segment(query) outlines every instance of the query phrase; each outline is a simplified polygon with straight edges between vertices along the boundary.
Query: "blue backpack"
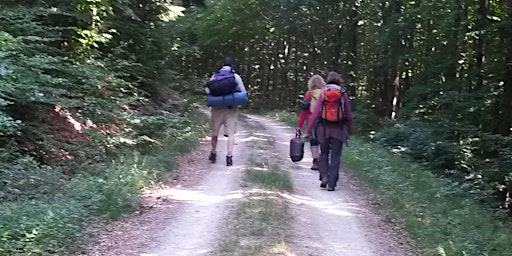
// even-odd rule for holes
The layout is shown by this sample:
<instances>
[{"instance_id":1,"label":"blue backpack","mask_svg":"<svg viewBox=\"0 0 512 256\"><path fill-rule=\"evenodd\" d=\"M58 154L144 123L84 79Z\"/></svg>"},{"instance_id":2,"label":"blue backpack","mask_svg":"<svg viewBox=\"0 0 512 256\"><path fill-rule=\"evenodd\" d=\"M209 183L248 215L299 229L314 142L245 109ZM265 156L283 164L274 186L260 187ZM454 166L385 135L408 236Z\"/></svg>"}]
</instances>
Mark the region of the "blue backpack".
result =
<instances>
[{"instance_id":1,"label":"blue backpack","mask_svg":"<svg viewBox=\"0 0 512 256\"><path fill-rule=\"evenodd\" d=\"M214 75L214 79L207 82L205 87L207 87L209 91L209 95L216 96L221 96L225 95L232 94L237 91L237 85L235 77L233 70L220 70Z\"/></svg>"}]
</instances>

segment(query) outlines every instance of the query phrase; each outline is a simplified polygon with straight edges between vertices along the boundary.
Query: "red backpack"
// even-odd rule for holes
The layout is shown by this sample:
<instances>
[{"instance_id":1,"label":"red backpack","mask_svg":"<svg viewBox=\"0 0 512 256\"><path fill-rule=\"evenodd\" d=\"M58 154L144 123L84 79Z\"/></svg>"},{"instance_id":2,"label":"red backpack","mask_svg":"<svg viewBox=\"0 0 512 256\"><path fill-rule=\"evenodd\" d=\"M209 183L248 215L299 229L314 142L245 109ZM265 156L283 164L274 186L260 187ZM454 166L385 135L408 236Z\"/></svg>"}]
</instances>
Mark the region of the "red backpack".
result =
<instances>
[{"instance_id":1,"label":"red backpack","mask_svg":"<svg viewBox=\"0 0 512 256\"><path fill-rule=\"evenodd\" d=\"M344 93L346 93L345 89L339 86L333 85L327 85L323 92L323 103L320 118L322 121L332 123L341 123L344 118L344 108L343 103Z\"/></svg>"}]
</instances>

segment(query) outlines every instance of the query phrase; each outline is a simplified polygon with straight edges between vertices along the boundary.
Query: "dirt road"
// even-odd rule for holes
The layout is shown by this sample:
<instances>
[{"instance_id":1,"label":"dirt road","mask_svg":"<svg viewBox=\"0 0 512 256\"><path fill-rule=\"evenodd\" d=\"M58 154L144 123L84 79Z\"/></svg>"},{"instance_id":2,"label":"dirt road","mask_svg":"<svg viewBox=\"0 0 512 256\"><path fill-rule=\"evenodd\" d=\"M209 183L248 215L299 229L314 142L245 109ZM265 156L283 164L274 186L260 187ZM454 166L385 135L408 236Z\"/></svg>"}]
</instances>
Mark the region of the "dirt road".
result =
<instances>
[{"instance_id":1,"label":"dirt road","mask_svg":"<svg viewBox=\"0 0 512 256\"><path fill-rule=\"evenodd\" d=\"M319 187L318 172L309 169L311 160L309 151L307 147L305 157L299 164L289 161L289 141L294 135L294 129L281 123L257 115L245 115L238 127L233 166L225 167L226 138L220 138L218 149L218 163L212 164L208 163L209 141L205 139L195 151L180 158L179 178L162 184L161 188L144 192L146 206L143 210L120 222L113 223L105 230L97 232L97 239L86 255L172 255L215 255L213 248L221 240L225 221L230 218L230 209L234 207L242 196L241 180L255 140L269 139L273 145L268 150L281 157L274 162L290 173L293 185L293 192L281 195L288 201L293 218L286 238L288 250L285 255L310 256L341 256L414 255L398 229L383 222L380 217L373 212L363 190L342 171L336 192L327 191Z\"/></svg>"}]
</instances>

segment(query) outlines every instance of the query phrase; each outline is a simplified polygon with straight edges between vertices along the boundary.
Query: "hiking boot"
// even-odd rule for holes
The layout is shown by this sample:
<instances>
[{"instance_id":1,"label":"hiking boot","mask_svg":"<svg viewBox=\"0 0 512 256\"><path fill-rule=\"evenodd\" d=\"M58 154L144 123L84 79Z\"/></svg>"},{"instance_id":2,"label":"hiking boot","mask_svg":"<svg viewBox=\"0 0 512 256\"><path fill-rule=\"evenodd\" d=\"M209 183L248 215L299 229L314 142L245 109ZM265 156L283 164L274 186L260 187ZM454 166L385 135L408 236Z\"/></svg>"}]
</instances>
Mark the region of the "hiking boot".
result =
<instances>
[{"instance_id":1,"label":"hiking boot","mask_svg":"<svg viewBox=\"0 0 512 256\"><path fill-rule=\"evenodd\" d=\"M313 158L313 163L311 169L312 170L318 170L318 161L316 157L314 160Z\"/></svg>"},{"instance_id":2,"label":"hiking boot","mask_svg":"<svg viewBox=\"0 0 512 256\"><path fill-rule=\"evenodd\" d=\"M226 156L226 166L232 166L233 164L232 160L232 156Z\"/></svg>"},{"instance_id":3,"label":"hiking boot","mask_svg":"<svg viewBox=\"0 0 512 256\"><path fill-rule=\"evenodd\" d=\"M212 153L211 151L209 158L209 160L212 162L210 163L215 163L216 161L216 153Z\"/></svg>"},{"instance_id":4,"label":"hiking boot","mask_svg":"<svg viewBox=\"0 0 512 256\"><path fill-rule=\"evenodd\" d=\"M335 187L333 187L327 186L327 191L335 191Z\"/></svg>"},{"instance_id":5,"label":"hiking boot","mask_svg":"<svg viewBox=\"0 0 512 256\"><path fill-rule=\"evenodd\" d=\"M326 188L327 186L327 177L323 177L321 180L321 181L320 187L322 188Z\"/></svg>"}]
</instances>

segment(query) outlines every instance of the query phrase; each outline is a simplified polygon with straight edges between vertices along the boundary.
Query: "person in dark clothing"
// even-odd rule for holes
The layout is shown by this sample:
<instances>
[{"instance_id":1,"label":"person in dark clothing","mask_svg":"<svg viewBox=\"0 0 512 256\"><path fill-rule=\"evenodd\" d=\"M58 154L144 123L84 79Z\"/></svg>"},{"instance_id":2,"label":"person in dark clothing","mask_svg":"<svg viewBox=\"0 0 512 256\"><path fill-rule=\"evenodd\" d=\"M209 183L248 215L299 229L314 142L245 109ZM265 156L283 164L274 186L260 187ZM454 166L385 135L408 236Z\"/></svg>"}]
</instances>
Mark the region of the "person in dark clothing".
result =
<instances>
[{"instance_id":1,"label":"person in dark clothing","mask_svg":"<svg viewBox=\"0 0 512 256\"><path fill-rule=\"evenodd\" d=\"M312 129L315 129L316 136L320 143L319 172L319 177L321 181L320 187L325 188L329 191L334 191L339 177L339 170L341 163L341 157L343 144L347 142L352 132L352 111L348 95L344 86L345 82L339 74L335 72L330 72L327 77L326 81L326 85L316 102L315 106L309 118L307 127L305 133L306 138L310 137ZM324 117L324 113L326 102L326 93L329 89L334 90L340 90L341 94L339 103L343 113L343 118L338 122L333 122L327 121Z\"/></svg>"}]
</instances>

